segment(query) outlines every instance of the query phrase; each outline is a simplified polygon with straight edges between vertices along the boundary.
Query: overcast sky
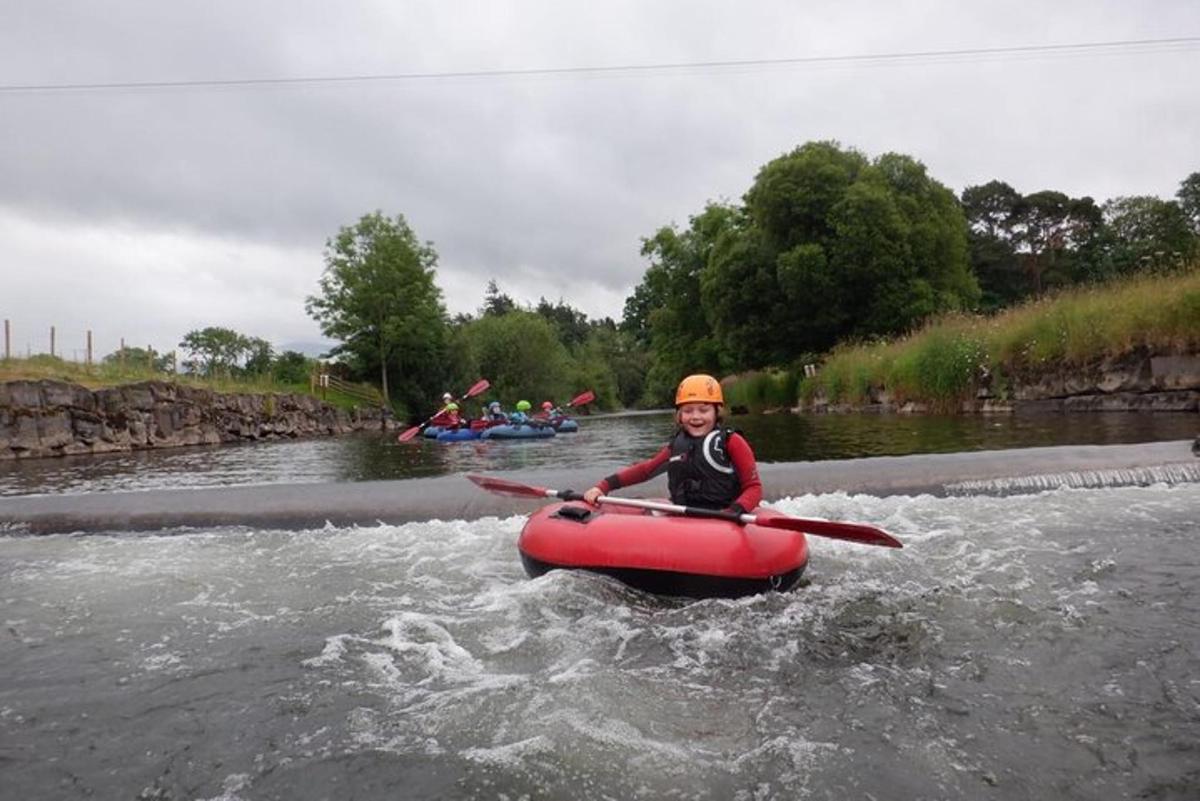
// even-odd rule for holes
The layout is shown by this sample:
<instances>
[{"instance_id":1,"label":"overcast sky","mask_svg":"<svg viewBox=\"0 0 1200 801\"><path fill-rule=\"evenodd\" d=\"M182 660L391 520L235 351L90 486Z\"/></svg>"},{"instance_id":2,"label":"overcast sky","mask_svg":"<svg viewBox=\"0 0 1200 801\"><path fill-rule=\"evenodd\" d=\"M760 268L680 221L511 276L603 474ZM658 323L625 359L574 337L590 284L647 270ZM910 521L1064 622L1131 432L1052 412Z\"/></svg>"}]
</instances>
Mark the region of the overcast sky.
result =
<instances>
[{"instance_id":1,"label":"overcast sky","mask_svg":"<svg viewBox=\"0 0 1200 801\"><path fill-rule=\"evenodd\" d=\"M101 355L126 342L170 351L188 330L218 324L283 345L321 342L319 328L304 312L304 297L317 289L326 239L370 210L402 215L439 252L438 281L451 313L477 310L489 277L520 302L562 298L591 316L616 317L646 268L639 242L664 224L685 224L709 199L739 200L762 164L809 140L836 139L873 157L890 150L913 155L953 191L998 177L1024 192L1050 188L1103 200L1133 193L1173 197L1180 180L1200 166L1200 43L865 61L838 57L1200 37L1200 2L736 2L445 2L121 1L5 2L0 9L0 87L463 73L836 57L831 62L255 85L0 91L0 316L12 322L14 355L46 351L55 324L60 354L81 359L88 328Z\"/></svg>"}]
</instances>

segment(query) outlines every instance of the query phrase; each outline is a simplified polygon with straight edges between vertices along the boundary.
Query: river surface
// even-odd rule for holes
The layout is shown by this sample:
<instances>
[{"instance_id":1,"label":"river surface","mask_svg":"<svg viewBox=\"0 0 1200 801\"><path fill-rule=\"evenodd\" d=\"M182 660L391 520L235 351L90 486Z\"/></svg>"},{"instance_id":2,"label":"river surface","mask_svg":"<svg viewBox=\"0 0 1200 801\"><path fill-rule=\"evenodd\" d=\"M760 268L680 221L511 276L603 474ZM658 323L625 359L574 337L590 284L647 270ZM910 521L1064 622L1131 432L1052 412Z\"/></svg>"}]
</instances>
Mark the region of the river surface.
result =
<instances>
[{"instance_id":1,"label":"river surface","mask_svg":"<svg viewBox=\"0 0 1200 801\"><path fill-rule=\"evenodd\" d=\"M796 591L734 600L691 601L643 595L600 575L556 572L532 581L523 574L515 547L524 516L300 530L228 527L82 535L0 535L0 799L98 799L227 801L345 799L732 799L1187 799L1200 799L1200 482L991 495L878 497L837 492L786 497L775 505L790 514L867 522L886 528L906 544L899 551L810 537L811 566ZM648 454L671 430L668 415L588 419L574 441L402 446L378 435L0 466L3 493L10 495L284 482L325 482L562 465L605 467ZM764 461L1059 444L1178 440L1195 435L1195 416L1087 415L1049 418L789 417L738 418Z\"/></svg>"},{"instance_id":2,"label":"river surface","mask_svg":"<svg viewBox=\"0 0 1200 801\"><path fill-rule=\"evenodd\" d=\"M1200 483L957 498L820 495L785 499L778 506L791 514L862 520L887 527L907 544L900 552L814 538L805 584L792 593L694 602L642 595L599 575L557 572L528 581L514 550L523 517L300 531L224 529L126 535L0 537L4 641L0 651L0 797L7 799L572 799L1190 799L1200 798L1200 523Z\"/></svg>"},{"instance_id":3,"label":"river surface","mask_svg":"<svg viewBox=\"0 0 1200 801\"><path fill-rule=\"evenodd\" d=\"M401 446L392 434L371 433L333 438L270 442L233 446L182 448L109 455L0 462L0 496L287 483L318 483L398 479L480 471L596 467L598 479L615 468L649 456L670 437L673 425L669 412L581 418L581 431L545 440L518 442L486 441L447 444L421 438ZM729 423L745 432L760 462L787 462L1082 444L1117 444L1190 439L1200 432L1200 416L1192 414L1099 413L1074 415L939 416L925 415L769 415L733 417Z\"/></svg>"}]
</instances>

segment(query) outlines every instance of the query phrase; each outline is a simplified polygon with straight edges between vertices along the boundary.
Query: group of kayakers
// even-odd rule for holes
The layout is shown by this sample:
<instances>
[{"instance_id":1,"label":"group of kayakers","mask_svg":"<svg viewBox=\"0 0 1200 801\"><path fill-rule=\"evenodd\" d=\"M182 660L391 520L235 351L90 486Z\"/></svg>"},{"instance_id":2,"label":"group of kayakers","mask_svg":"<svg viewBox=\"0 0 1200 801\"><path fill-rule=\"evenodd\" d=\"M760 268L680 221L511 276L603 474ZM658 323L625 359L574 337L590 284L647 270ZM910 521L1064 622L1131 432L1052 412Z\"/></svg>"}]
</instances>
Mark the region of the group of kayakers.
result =
<instances>
[{"instance_id":1,"label":"group of kayakers","mask_svg":"<svg viewBox=\"0 0 1200 801\"><path fill-rule=\"evenodd\" d=\"M512 412L505 413L499 400L492 400L483 403L479 420L489 426L500 425L546 425L564 416L564 412L549 399L543 402L539 411L532 414L532 406L528 400L518 400ZM472 419L464 413L451 393L447 392L442 395L442 407L430 420L428 424L446 429L453 429L471 425Z\"/></svg>"}]
</instances>

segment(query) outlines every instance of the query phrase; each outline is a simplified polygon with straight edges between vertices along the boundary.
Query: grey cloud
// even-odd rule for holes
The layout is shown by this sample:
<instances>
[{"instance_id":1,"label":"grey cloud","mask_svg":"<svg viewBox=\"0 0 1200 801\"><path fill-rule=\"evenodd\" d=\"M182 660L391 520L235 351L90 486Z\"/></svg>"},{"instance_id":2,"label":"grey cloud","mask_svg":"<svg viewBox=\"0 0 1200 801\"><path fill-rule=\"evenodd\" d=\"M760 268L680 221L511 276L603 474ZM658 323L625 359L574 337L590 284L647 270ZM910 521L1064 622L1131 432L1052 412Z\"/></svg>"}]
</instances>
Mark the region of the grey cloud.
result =
<instances>
[{"instance_id":1,"label":"grey cloud","mask_svg":"<svg viewBox=\"0 0 1200 801\"><path fill-rule=\"evenodd\" d=\"M314 288L325 239L366 212L404 213L421 238L435 242L451 309L475 309L487 279L574 303L593 314L619 314L619 302L641 277L640 239L666 223L684 224L711 199L739 199L762 164L807 140L833 138L874 155L891 149L916 156L953 189L999 177L1027 191L1047 186L1103 199L1114 194L1170 193L1195 164L1200 118L1193 81L1199 55L1192 51L1094 58L965 59L949 64L728 69L603 76L547 76L287 87L86 92L0 96L0 210L65 227L117 225L309 254L307 288L275 293L302 320L302 294ZM442 4L208 3L28 4L0 25L0 72L5 83L334 75L607 64L637 64L936 49L1197 34L1200 26L1195 2L1156 3L1154 16L1122 3L978 4L939 3L804 5L792 3L480 3L452 13ZM203 268L239 276L236 259L215 258Z\"/></svg>"}]
</instances>

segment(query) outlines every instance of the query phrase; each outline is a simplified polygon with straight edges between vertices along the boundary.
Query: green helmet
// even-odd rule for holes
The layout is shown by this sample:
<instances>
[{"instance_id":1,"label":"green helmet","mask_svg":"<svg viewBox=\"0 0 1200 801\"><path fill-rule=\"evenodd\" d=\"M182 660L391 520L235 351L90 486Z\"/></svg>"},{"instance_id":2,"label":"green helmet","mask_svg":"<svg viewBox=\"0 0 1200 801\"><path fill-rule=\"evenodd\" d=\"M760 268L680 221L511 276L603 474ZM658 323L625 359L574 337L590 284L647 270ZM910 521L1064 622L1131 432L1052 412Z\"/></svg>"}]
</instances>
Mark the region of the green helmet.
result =
<instances>
[{"instance_id":1,"label":"green helmet","mask_svg":"<svg viewBox=\"0 0 1200 801\"><path fill-rule=\"evenodd\" d=\"M517 411L524 412L531 410L531 404L526 400L519 400L515 407Z\"/></svg>"}]
</instances>

